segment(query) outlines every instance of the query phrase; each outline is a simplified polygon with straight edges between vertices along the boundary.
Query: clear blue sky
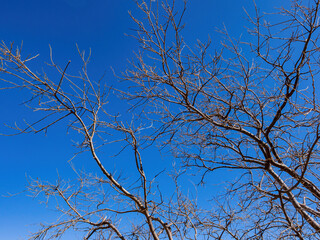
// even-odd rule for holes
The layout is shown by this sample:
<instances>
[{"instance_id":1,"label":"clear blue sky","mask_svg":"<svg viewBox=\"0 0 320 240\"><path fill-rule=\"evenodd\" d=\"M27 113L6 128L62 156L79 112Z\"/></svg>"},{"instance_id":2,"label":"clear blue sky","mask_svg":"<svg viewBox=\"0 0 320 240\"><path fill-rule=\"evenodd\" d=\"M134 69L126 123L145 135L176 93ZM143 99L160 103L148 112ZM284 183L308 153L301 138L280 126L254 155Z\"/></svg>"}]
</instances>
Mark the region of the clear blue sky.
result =
<instances>
[{"instance_id":1,"label":"clear blue sky","mask_svg":"<svg viewBox=\"0 0 320 240\"><path fill-rule=\"evenodd\" d=\"M139 16L133 0L31 0L27 1L17 0L2 0L0 13L0 39L8 43L14 41L17 45L22 43L25 55L39 53L40 57L33 67L41 72L41 62L49 59L49 44L52 46L56 62L63 65L70 59L77 63L75 43L83 50L92 49L92 59L90 67L94 77L98 77L106 70L106 80L110 82L116 81L110 70L112 66L116 72L124 70L127 64L127 59L133 56L132 51L137 49L137 42L124 34L130 34L134 25L127 12L131 10L134 15ZM21 135L13 137L0 136L1 161L0 174L0 240L25 239L28 232L37 229L37 223L54 219L54 213L43 206L38 205L38 201L28 197L26 192L10 198L2 197L8 193L17 193L23 191L26 185L26 175L35 178L54 180L58 171L60 175L67 178L72 172L67 162L75 152L71 145L70 137L65 134L65 128L57 126L45 136L41 134L37 135ZM188 8L185 19L186 28L183 34L187 40L194 41L195 39L206 40L208 35L215 36L215 29L224 23L234 37L239 37L248 25L245 20L244 7L253 13L252 0L189 0ZM21 124L23 119L31 120L35 118L30 110L19 104L25 99L24 93L17 91L0 91L0 109L1 107L0 131L5 134L9 131L3 124L12 125L16 122ZM262 9L269 11L275 6L279 6L281 1L270 0L266 1L256 0L257 5ZM80 158L77 163L79 167L87 167L87 163ZM112 106L117 109L117 102Z\"/></svg>"}]
</instances>

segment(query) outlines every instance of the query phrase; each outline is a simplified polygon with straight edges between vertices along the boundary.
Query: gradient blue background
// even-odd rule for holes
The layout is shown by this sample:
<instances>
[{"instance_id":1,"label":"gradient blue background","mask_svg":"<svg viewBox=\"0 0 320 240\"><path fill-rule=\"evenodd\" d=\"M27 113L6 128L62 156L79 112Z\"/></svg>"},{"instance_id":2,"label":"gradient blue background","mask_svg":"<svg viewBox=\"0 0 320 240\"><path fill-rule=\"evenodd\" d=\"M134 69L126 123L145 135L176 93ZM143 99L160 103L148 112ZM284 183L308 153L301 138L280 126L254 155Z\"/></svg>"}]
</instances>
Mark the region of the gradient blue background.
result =
<instances>
[{"instance_id":1,"label":"gradient blue background","mask_svg":"<svg viewBox=\"0 0 320 240\"><path fill-rule=\"evenodd\" d=\"M39 58L32 67L41 71L41 61L49 61L49 44L52 46L56 63L63 65L70 59L75 67L78 61L75 43L83 50L92 49L92 58L90 67L93 77L99 77L106 71L105 81L116 84L116 80L109 67L113 67L118 73L127 67L127 60L133 57L132 53L138 46L136 41L124 34L132 34L133 23L128 14L129 9L138 18L140 14L132 0L32 0L28 1L18 0L0 0L0 40L4 40L7 44L13 41L19 46L23 40L23 54L40 54ZM54 220L55 213L44 206L38 204L38 200L27 197L27 192L8 198L8 193L14 194L24 191L27 184L27 176L49 180L55 180L58 172L64 179L73 174L67 162L73 155L75 151L71 145L70 136L66 135L65 128L57 126L46 135L42 134L33 134L10 137L0 136L0 147L1 151L0 160L0 239L26 239L27 234L36 230L38 222L49 222ZM246 31L245 26L249 26L245 19L244 7L249 13L253 13L252 0L189 0L187 12L185 18L186 28L183 33L187 41L193 42L197 39L205 41L209 35L217 40L215 29L220 28L225 24L233 36L237 38ZM24 92L15 91L0 91L0 132L5 133L11 132L4 124L12 125L16 122L21 124L23 119L31 120L36 118L29 109L20 104L26 97ZM256 0L257 4L262 11L273 11L273 8L289 2L270 0L266 1ZM80 158L77 163L77 167L90 167ZM76 235L64 236L63 239L77 239ZM117 103L113 103L113 108L118 108Z\"/></svg>"}]
</instances>

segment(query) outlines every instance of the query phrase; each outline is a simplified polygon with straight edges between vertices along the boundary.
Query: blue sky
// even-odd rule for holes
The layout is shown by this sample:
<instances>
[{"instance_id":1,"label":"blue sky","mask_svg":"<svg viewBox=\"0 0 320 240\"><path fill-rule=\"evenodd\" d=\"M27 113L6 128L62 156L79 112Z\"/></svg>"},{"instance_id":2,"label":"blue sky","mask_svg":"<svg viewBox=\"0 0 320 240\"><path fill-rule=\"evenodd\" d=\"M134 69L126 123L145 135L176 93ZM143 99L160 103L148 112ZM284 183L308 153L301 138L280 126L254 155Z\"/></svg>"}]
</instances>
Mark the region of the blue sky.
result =
<instances>
[{"instance_id":1,"label":"blue sky","mask_svg":"<svg viewBox=\"0 0 320 240\"><path fill-rule=\"evenodd\" d=\"M92 49L92 59L89 67L93 77L99 77L106 71L106 81L116 85L117 80L109 69L113 67L117 73L124 70L127 65L127 60L133 57L133 51L138 49L137 42L124 34L132 34L133 23L128 14L129 9L138 18L139 13L133 1L129 0L32 0L28 1L16 0L1 0L0 26L0 38L7 43L14 42L19 45L23 42L23 54L40 54L38 60L31 66L35 69L41 71L43 61L49 61L49 43L52 47L55 59L58 64L65 65L68 60L72 60L71 67L76 68L78 60L76 50L76 42L80 48L85 50ZM0 230L2 239L25 239L27 232L37 230L37 223L54 219L54 212L38 204L38 200L27 197L27 192L10 198L2 197L8 193L18 193L24 190L27 183L26 176L50 180L54 180L58 174L67 178L72 172L67 162L75 152L71 145L70 136L66 135L65 128L57 126L46 135L42 134L36 135L32 134L10 137L0 136L1 149L0 188ZM183 34L186 40L192 42L197 39L206 40L209 34L213 39L217 39L215 30L225 24L233 36L239 37L248 24L245 20L244 6L249 12L253 12L252 0L189 0L188 8L185 19L186 28ZM12 91L0 91L0 106L1 110L0 129L2 133L10 132L4 124L12 125L16 122L21 124L23 119L31 120L36 118L30 110L21 105L26 96L24 92ZM270 0L266 1L256 0L257 5L262 9L268 11L281 4L281 1ZM76 166L87 168L89 164L80 158ZM112 106L116 110L120 106L116 101Z\"/></svg>"}]
</instances>

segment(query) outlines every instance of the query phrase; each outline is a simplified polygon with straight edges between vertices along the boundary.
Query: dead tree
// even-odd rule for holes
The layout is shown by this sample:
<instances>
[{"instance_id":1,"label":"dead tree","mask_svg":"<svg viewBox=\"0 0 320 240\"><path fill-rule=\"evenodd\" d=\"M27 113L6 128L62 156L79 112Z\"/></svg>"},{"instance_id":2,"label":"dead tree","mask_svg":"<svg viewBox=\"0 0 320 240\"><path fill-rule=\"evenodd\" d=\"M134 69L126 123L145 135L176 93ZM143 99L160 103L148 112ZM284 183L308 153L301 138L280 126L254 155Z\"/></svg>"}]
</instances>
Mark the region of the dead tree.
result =
<instances>
[{"instance_id":1,"label":"dead tree","mask_svg":"<svg viewBox=\"0 0 320 240\"><path fill-rule=\"evenodd\" d=\"M7 81L12 86L28 89L32 95L33 109L44 112L44 117L33 124L17 129L21 132L42 132L66 118L71 119L70 128L82 134L80 148L91 152L92 161L101 169L98 175L79 174L79 180L74 184L59 181L55 184L44 183L38 180L32 182L29 189L36 194L43 192L48 196L58 196L59 209L64 215L56 223L46 226L33 236L34 239L57 238L70 228L84 232L84 239L266 239L319 239L320 224L319 153L319 132L320 116L318 98L319 56L319 1L292 1L291 9L281 9L270 23L257 9L254 16L248 13L250 41L246 42L232 38L225 29L220 32L224 39L219 47L209 41L204 43L199 41L195 48L183 40L183 19L187 4L176 1L152 2L140 1L136 4L145 16L143 21L131 16L137 27L135 35L142 50L136 54L137 58L131 62L131 66L120 78L131 86L128 90L114 91L133 104L133 110L145 124L152 123L154 131L141 134L141 122L130 125L124 124L119 117L111 115L105 108L109 91L102 82L91 81L87 73L87 58L79 51L84 66L79 76L68 75L68 64L62 69L52 61L52 65L60 74L60 79L51 79L46 75L39 75L28 67L28 62L34 58L25 59L11 46L1 45L1 73L11 75ZM140 150L141 139L148 144L160 143L165 149L170 149L183 173L196 173L204 185L211 180L210 176L218 169L229 169L239 176L237 181L230 183L224 194L215 198L211 208L205 209L179 188L179 170L173 179L176 189L171 197L157 189L143 167L143 160ZM135 163L136 177L125 180L114 175L100 159L97 149L106 143L103 136L115 132L123 136L122 141L132 148L132 158Z\"/></svg>"}]
</instances>

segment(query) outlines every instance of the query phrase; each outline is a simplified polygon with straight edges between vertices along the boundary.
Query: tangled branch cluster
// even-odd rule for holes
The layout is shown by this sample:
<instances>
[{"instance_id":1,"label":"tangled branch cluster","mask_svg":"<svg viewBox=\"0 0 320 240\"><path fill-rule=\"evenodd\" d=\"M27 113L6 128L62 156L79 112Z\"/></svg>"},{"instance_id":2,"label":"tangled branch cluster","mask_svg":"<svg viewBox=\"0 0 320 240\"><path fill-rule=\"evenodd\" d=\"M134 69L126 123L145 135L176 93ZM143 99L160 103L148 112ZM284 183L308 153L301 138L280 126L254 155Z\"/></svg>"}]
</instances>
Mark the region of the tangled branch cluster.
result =
<instances>
[{"instance_id":1,"label":"tangled branch cluster","mask_svg":"<svg viewBox=\"0 0 320 240\"><path fill-rule=\"evenodd\" d=\"M145 16L143 21L131 16L137 27L135 38L139 41L140 49L130 67L120 78L131 86L128 91L111 91L102 82L91 81L87 70L88 58L79 51L83 66L79 75L68 75L68 64L63 68L56 65L52 59L51 64L60 74L60 79L52 79L46 75L41 75L30 69L28 63L35 58L24 59L19 49L3 44L0 49L1 73L2 79L8 86L27 89L32 95L31 101L34 110L44 112L44 117L24 128L18 128L19 133L41 132L64 119L71 119L70 128L83 136L79 147L90 152L92 160L100 169L99 175L78 174L79 181L73 184L60 181L52 185L38 180L30 182L30 191L37 195L44 192L48 198L57 197L57 209L64 214L56 223L45 225L31 239L53 239L61 236L70 228L84 233L84 239L296 239L320 239L319 139L320 109L318 98L319 90L318 82L320 65L319 42L319 1L314 0L305 5L299 1L292 1L291 9L282 9L277 13L282 19L272 24L257 9L254 17L247 15L252 27L249 31L251 41L246 42L233 39L226 30L221 31L224 40L219 47L220 51L214 51L210 41L203 43L199 41L196 47L190 46L183 39L183 19L187 4L181 5L176 1L162 3L141 1L136 4ZM173 175L174 193L170 195L158 189L154 179L148 178L141 152L143 142L149 144L159 143L171 151L183 173L196 172L204 185L217 169L231 169L240 176L209 209L199 206L196 200L181 190L179 182L180 170ZM101 159L97 150L106 143L104 136L113 132L122 136L121 140L131 147L136 174L134 178L125 180L116 176ZM108 113L105 106L110 92L120 94L133 105L133 111L141 116L146 124L152 122L154 131L143 136L140 125L123 123L119 117Z\"/></svg>"}]
</instances>

